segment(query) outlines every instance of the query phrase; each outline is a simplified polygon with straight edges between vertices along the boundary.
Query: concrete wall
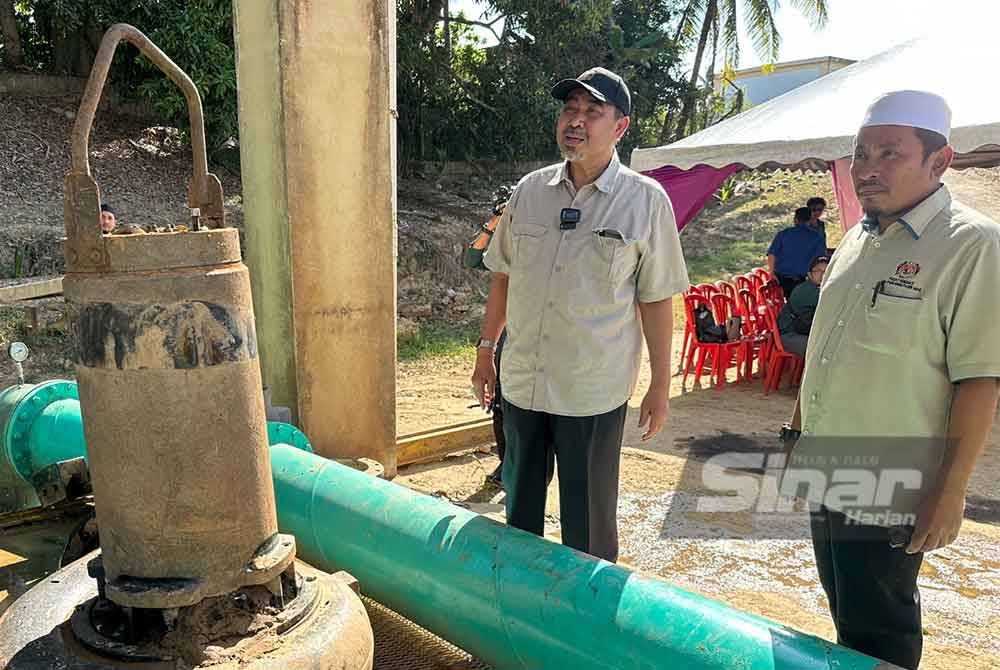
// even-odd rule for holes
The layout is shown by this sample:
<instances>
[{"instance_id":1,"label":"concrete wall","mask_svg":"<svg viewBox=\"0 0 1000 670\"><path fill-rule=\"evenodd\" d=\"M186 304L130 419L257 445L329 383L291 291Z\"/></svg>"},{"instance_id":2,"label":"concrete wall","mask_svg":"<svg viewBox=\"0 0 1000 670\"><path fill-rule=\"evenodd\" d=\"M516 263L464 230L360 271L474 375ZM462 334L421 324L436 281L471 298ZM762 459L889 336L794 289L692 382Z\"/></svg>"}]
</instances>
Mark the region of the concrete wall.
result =
<instances>
[{"instance_id":1,"label":"concrete wall","mask_svg":"<svg viewBox=\"0 0 1000 670\"><path fill-rule=\"evenodd\" d=\"M395 4L389 0L243 0L235 4L245 211L265 384L272 386L275 403L297 406L299 422L320 454L327 456L368 457L381 461L388 475L395 474L395 172Z\"/></svg>"}]
</instances>

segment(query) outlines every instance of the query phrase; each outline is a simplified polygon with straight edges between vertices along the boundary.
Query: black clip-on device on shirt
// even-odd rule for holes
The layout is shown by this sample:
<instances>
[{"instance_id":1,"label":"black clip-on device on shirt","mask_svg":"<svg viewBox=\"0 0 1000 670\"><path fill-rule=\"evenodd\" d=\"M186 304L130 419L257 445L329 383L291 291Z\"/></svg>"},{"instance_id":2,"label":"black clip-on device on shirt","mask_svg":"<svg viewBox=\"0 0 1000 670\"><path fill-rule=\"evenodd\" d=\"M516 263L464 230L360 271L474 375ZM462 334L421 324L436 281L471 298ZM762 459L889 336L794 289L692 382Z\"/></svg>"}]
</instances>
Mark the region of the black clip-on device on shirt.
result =
<instances>
[{"instance_id":1,"label":"black clip-on device on shirt","mask_svg":"<svg viewBox=\"0 0 1000 670\"><path fill-rule=\"evenodd\" d=\"M581 218L581 213L579 209L571 208L563 208L560 213L560 230L571 230L575 229Z\"/></svg>"}]
</instances>

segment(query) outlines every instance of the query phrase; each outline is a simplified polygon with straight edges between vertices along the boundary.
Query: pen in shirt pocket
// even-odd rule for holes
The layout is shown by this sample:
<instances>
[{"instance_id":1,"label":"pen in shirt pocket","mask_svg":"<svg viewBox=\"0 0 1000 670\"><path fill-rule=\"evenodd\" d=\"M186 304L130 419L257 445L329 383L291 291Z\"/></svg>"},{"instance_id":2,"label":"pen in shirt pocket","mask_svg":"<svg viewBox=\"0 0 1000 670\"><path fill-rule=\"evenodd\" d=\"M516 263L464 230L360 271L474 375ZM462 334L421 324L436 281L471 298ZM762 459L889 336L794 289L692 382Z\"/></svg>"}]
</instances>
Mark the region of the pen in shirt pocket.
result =
<instances>
[{"instance_id":1,"label":"pen in shirt pocket","mask_svg":"<svg viewBox=\"0 0 1000 670\"><path fill-rule=\"evenodd\" d=\"M885 280L881 280L874 285L871 302L871 307L874 308L876 304L878 294L884 290Z\"/></svg>"}]
</instances>

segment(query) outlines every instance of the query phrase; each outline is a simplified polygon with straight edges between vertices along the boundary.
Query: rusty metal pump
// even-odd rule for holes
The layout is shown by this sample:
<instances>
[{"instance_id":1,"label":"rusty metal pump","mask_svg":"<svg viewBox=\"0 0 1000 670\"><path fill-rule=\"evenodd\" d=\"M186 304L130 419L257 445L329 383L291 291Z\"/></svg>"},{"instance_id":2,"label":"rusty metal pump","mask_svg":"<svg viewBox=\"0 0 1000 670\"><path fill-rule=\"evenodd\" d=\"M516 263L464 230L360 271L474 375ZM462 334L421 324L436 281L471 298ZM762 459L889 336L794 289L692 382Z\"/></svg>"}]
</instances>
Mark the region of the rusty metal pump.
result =
<instances>
[{"instance_id":1,"label":"rusty metal pump","mask_svg":"<svg viewBox=\"0 0 1000 670\"><path fill-rule=\"evenodd\" d=\"M346 581L295 564L295 538L278 533L248 269L241 260L238 230L225 227L222 187L208 171L201 100L192 80L135 27L117 24L103 37L72 133L72 168L65 180L66 273L63 285L78 339L77 378L101 543L101 553L67 568L67 606L33 614L31 604L59 598L59 587L48 583L34 599L31 591L6 614L40 620L39 631L50 631L65 610L74 643L56 642L55 655L73 655L74 644L116 662L184 660L192 668L203 659L201 647L217 645L210 630L227 617L239 621L225 631L227 641L268 637L268 645L249 644L239 667L278 667L309 658L310 667L371 668L372 634L363 606ZM88 165L88 137L114 52L122 39L132 43L182 90L189 108L194 167L188 198L191 217L184 227L138 234L102 234L100 222L101 193ZM10 638L0 643L0 666L35 667ZM298 635L297 645L281 645L281 635ZM18 625L18 637L30 637L31 625ZM247 616L258 624L242 626Z\"/></svg>"}]
</instances>

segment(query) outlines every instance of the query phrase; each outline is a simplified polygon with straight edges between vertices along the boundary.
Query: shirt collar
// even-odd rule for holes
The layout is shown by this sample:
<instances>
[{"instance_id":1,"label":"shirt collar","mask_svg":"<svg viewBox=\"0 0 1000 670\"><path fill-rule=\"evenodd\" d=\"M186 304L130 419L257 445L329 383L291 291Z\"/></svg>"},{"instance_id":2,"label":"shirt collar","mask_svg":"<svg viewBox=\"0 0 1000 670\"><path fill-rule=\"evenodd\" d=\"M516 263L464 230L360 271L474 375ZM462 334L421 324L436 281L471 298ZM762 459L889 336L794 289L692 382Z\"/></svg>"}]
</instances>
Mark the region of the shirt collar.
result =
<instances>
[{"instance_id":1,"label":"shirt collar","mask_svg":"<svg viewBox=\"0 0 1000 670\"><path fill-rule=\"evenodd\" d=\"M942 183L934 192L896 220L912 236L914 240L918 240L934 217L951 204L950 191ZM866 216L861 221L862 230L872 234L877 234L879 230L878 219L873 217Z\"/></svg>"},{"instance_id":2,"label":"shirt collar","mask_svg":"<svg viewBox=\"0 0 1000 670\"><path fill-rule=\"evenodd\" d=\"M611 193L617 180L621 167L620 160L616 150L615 150L612 156L610 163L598 179L594 182L594 186L599 190L605 193ZM552 178L548 183L549 186L557 186L564 182L569 182L572 186L572 180L569 173L568 165L569 161L564 161L559 166Z\"/></svg>"}]
</instances>

